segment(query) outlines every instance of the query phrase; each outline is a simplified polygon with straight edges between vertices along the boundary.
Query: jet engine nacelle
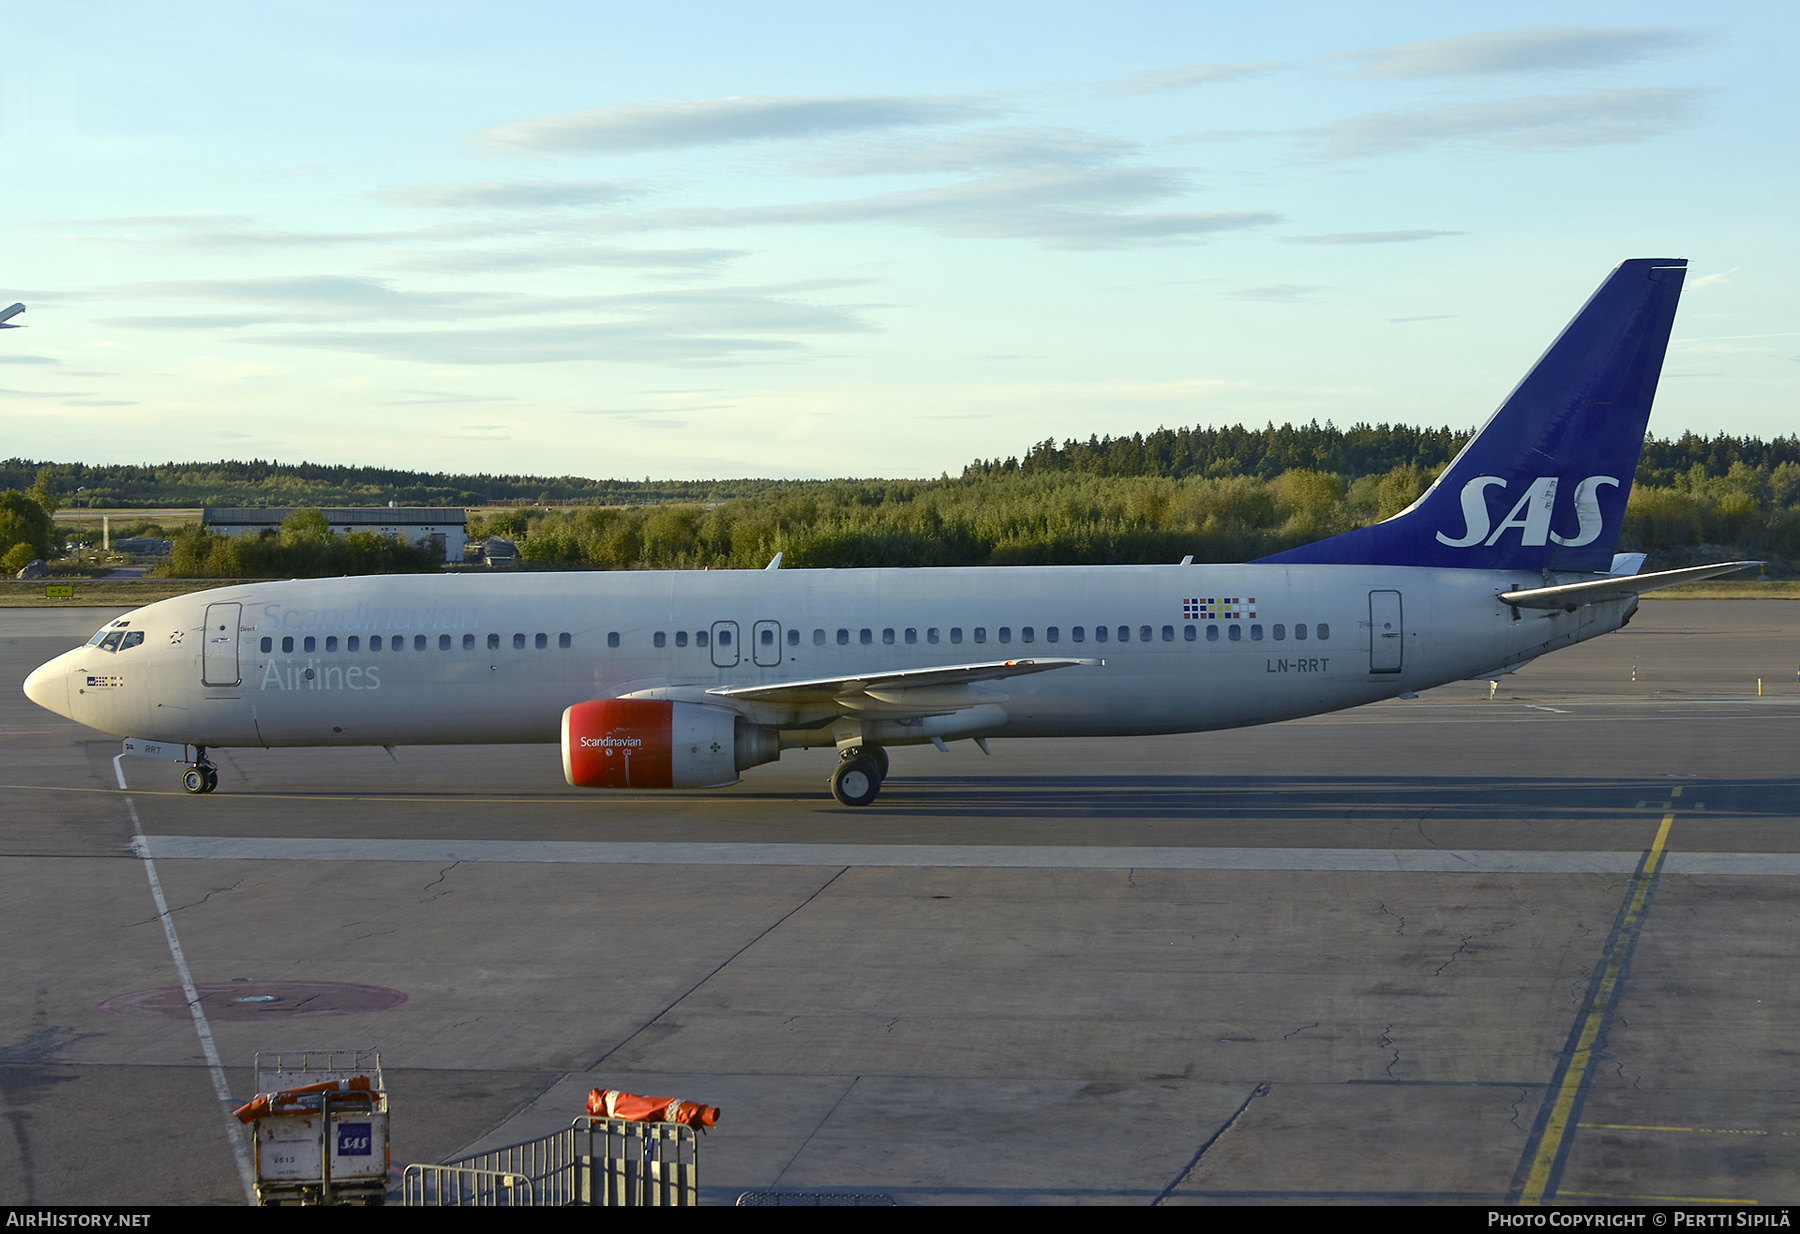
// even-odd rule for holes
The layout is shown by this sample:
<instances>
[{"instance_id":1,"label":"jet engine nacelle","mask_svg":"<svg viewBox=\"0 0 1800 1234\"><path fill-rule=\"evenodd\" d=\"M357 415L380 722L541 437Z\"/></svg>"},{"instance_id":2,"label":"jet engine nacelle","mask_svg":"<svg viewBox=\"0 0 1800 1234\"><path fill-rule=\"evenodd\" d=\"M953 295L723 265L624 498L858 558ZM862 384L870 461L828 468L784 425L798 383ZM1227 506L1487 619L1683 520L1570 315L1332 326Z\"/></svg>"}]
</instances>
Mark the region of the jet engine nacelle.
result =
<instances>
[{"instance_id":1,"label":"jet engine nacelle","mask_svg":"<svg viewBox=\"0 0 1800 1234\"><path fill-rule=\"evenodd\" d=\"M772 732L751 724L733 710L697 704L646 699L602 699L575 704L563 712L562 743L565 778L576 787L651 789L719 787L737 782L739 769L779 757L779 742Z\"/></svg>"}]
</instances>

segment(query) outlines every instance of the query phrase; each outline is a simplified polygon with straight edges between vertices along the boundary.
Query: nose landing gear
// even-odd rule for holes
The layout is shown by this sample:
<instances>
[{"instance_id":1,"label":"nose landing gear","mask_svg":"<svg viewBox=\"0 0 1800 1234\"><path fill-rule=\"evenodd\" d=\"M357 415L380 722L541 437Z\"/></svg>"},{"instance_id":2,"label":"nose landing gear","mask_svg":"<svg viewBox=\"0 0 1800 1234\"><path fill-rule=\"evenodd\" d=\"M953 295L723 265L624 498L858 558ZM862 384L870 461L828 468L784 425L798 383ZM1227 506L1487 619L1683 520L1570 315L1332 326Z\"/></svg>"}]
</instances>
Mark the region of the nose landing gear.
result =
<instances>
[{"instance_id":1,"label":"nose landing gear","mask_svg":"<svg viewBox=\"0 0 1800 1234\"><path fill-rule=\"evenodd\" d=\"M218 782L218 774L215 766L206 759L203 747L196 747L197 761L183 772L182 785L185 792L196 795L209 793L216 789Z\"/></svg>"}]
</instances>

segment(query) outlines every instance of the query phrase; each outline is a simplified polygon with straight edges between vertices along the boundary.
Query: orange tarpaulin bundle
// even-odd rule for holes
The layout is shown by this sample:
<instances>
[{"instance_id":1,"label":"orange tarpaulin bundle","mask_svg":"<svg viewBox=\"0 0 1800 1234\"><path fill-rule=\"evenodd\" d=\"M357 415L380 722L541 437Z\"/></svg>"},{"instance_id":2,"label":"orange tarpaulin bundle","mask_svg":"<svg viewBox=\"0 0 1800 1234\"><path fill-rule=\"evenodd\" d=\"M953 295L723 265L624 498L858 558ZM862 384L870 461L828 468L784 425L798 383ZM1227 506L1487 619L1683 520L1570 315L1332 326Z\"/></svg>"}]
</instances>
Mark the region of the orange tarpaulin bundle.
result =
<instances>
[{"instance_id":1,"label":"orange tarpaulin bundle","mask_svg":"<svg viewBox=\"0 0 1800 1234\"><path fill-rule=\"evenodd\" d=\"M241 1123L248 1124L258 1118L277 1111L280 1106L296 1107L298 1098L328 1093L344 1096L353 1101L372 1102L376 1095L368 1076L357 1076L343 1081L329 1081L268 1094L259 1094L253 1100L233 1111Z\"/></svg>"},{"instance_id":2,"label":"orange tarpaulin bundle","mask_svg":"<svg viewBox=\"0 0 1800 1234\"><path fill-rule=\"evenodd\" d=\"M640 1096L616 1090L595 1089L590 1092L587 1103L589 1115L630 1121L653 1122L660 1121L680 1123L697 1128L716 1126L720 1113L719 1108L684 1102L670 1098Z\"/></svg>"}]
</instances>

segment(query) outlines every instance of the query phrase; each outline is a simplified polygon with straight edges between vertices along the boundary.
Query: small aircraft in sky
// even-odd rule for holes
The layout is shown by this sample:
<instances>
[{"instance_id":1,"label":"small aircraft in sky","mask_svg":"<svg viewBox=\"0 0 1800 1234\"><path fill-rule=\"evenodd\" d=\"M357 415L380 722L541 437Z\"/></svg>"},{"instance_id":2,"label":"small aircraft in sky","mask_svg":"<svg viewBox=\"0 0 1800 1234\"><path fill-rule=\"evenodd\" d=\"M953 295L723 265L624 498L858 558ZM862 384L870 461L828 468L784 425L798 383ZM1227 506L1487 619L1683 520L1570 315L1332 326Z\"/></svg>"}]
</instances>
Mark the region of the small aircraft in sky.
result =
<instances>
[{"instance_id":1,"label":"small aircraft in sky","mask_svg":"<svg viewBox=\"0 0 1800 1234\"><path fill-rule=\"evenodd\" d=\"M12 323L10 319L25 312L27 306L22 302L16 302L3 310L0 310L0 329L24 328L22 324Z\"/></svg>"},{"instance_id":2,"label":"small aircraft in sky","mask_svg":"<svg viewBox=\"0 0 1800 1234\"><path fill-rule=\"evenodd\" d=\"M1614 553L1687 267L1683 259L1623 261L1425 494L1393 518L1245 564L407 575L236 584L150 604L107 624L84 645L35 669L23 687L36 704L127 739L125 752L185 762L186 791L208 793L218 784L208 748L561 742L565 778L574 786L636 790L721 787L792 748L835 747L830 792L848 807L874 802L888 770L888 747L1007 737L1121 737L1227 729L1329 712L1461 680L1487 678L1627 624L1643 592L1757 565L1739 561L1640 575L1643 555Z\"/></svg>"}]
</instances>

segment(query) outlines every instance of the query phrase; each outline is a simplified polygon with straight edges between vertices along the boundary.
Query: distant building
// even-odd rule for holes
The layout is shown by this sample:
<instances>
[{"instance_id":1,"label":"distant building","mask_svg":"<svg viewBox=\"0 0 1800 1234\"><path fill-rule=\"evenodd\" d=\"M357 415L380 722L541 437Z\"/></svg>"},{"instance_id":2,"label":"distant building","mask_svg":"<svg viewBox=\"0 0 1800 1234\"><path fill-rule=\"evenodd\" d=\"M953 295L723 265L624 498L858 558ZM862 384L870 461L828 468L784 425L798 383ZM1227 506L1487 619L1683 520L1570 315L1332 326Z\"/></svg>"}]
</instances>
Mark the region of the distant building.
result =
<instances>
[{"instance_id":1,"label":"distant building","mask_svg":"<svg viewBox=\"0 0 1800 1234\"><path fill-rule=\"evenodd\" d=\"M173 542L167 539L151 537L124 537L111 540L112 551L133 555L168 555L172 552Z\"/></svg>"},{"instance_id":2,"label":"distant building","mask_svg":"<svg viewBox=\"0 0 1800 1234\"><path fill-rule=\"evenodd\" d=\"M462 561L466 534L467 514L463 508L411 507L378 507L324 508L320 510L332 534L341 535L353 532L370 532L436 546L446 561ZM258 535L264 530L279 531L283 520L295 511L291 508L208 508L202 514L202 530L237 537Z\"/></svg>"}]
</instances>

